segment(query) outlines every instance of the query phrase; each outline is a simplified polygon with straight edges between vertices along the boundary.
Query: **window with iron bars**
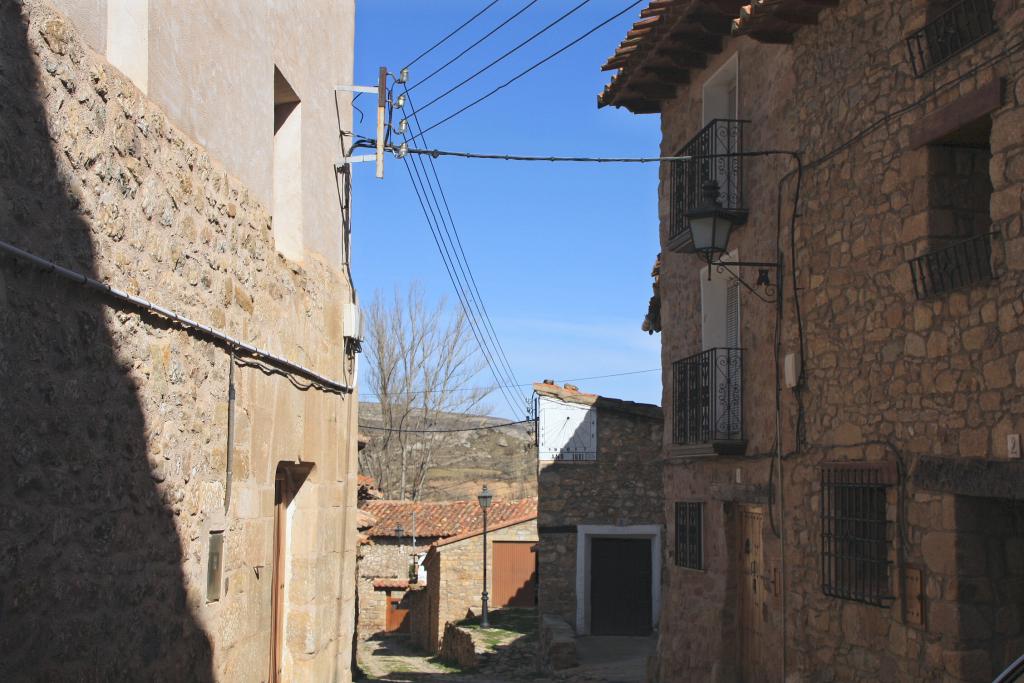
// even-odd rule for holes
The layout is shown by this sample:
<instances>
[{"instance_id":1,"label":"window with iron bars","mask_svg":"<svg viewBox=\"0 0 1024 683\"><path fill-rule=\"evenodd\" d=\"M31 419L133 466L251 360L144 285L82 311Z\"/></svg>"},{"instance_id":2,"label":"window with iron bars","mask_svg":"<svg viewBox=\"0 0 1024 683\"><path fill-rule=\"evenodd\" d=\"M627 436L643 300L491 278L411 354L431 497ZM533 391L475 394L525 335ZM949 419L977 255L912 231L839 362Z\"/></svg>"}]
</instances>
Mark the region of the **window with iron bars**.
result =
<instances>
[{"instance_id":1,"label":"window with iron bars","mask_svg":"<svg viewBox=\"0 0 1024 683\"><path fill-rule=\"evenodd\" d=\"M892 602L890 571L890 524L888 518L888 497L895 479L892 469L884 465L863 463L842 463L822 466L820 512L821 516L822 588L825 595L887 607Z\"/></svg>"},{"instance_id":2,"label":"window with iron bars","mask_svg":"<svg viewBox=\"0 0 1024 683\"><path fill-rule=\"evenodd\" d=\"M703 569L703 503L697 502L677 502L675 507L676 529L675 564L679 566L698 570Z\"/></svg>"}]
</instances>

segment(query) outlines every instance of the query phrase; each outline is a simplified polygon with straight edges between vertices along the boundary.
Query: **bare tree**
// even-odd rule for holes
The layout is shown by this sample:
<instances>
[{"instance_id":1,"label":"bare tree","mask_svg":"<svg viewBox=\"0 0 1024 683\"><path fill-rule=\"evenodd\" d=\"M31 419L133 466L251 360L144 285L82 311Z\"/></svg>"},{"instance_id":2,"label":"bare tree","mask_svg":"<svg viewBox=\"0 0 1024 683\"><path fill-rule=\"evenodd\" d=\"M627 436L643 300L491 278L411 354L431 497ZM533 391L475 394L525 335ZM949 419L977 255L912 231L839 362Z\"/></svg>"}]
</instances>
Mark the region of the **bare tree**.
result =
<instances>
[{"instance_id":1,"label":"bare tree","mask_svg":"<svg viewBox=\"0 0 1024 683\"><path fill-rule=\"evenodd\" d=\"M389 303L378 290L367 312L367 340L364 347L367 370L363 387L378 400L382 431L373 431L370 445L360 454L360 470L375 478L387 499L418 499L438 449L452 446L458 435L439 433L415 433L453 427L450 414L465 415L487 413L481 402L488 392L473 387L472 383L485 364L479 352L468 321L463 310L449 311L443 298L432 308L425 302L422 288L414 282L404 294L396 290Z\"/></svg>"}]
</instances>

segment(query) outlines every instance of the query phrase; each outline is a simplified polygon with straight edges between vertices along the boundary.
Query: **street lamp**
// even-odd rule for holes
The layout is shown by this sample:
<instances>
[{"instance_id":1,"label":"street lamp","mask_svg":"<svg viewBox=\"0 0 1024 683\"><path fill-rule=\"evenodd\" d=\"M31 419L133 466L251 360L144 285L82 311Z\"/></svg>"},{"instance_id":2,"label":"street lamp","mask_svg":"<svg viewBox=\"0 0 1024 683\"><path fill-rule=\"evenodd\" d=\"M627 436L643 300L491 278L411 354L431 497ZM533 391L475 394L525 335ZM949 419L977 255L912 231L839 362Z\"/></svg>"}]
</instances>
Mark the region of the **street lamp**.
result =
<instances>
[{"instance_id":1,"label":"street lamp","mask_svg":"<svg viewBox=\"0 0 1024 683\"><path fill-rule=\"evenodd\" d=\"M482 511L483 517L483 579L482 602L481 627L489 628L488 613L487 569L487 511L492 501L493 495L489 491L485 483L481 492L478 496L478 501Z\"/></svg>"},{"instance_id":2,"label":"street lamp","mask_svg":"<svg viewBox=\"0 0 1024 683\"><path fill-rule=\"evenodd\" d=\"M731 271L730 267L748 266L759 268L759 273L755 286L763 286L770 297L774 292L768 274L770 269L776 269L778 280L781 280L782 258L775 262L721 261L721 256L727 252L729 237L736 224L735 214L722 207L719 197L720 191L718 181L709 178L703 185L703 201L701 205L684 213L689 222L694 250L705 258L708 264L708 280L711 280L711 266L716 266L720 272L724 270L729 272L737 281L760 298L770 303L772 299L765 299L753 288Z\"/></svg>"}]
</instances>

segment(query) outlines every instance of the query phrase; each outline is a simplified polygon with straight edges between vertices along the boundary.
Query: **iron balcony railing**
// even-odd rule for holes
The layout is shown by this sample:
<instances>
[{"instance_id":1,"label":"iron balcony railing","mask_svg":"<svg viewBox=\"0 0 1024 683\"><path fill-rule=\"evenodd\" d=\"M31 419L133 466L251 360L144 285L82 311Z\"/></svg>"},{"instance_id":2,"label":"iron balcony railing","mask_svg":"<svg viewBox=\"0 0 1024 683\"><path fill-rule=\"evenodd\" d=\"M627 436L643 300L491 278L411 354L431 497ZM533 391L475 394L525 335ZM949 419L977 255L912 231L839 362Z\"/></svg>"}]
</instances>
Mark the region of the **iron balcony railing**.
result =
<instances>
[{"instance_id":1,"label":"iron balcony railing","mask_svg":"<svg viewBox=\"0 0 1024 683\"><path fill-rule=\"evenodd\" d=\"M671 162L669 247L674 251L689 251L692 247L689 221L684 214L700 205L703 201L702 188L707 180L716 180L720 191L719 199L723 209L734 212L737 224L745 222L747 210L743 194L743 156L731 156L743 151L743 128L747 121L728 119L714 119L693 137L679 152L679 156L693 156L694 160Z\"/></svg>"},{"instance_id":2,"label":"iron balcony railing","mask_svg":"<svg viewBox=\"0 0 1024 683\"><path fill-rule=\"evenodd\" d=\"M994 275L992 264L992 240L995 233L986 233L953 244L945 248L924 254L909 261L915 294L918 299L924 299L943 293L992 279Z\"/></svg>"},{"instance_id":3,"label":"iron balcony railing","mask_svg":"<svg viewBox=\"0 0 1024 683\"><path fill-rule=\"evenodd\" d=\"M910 59L915 75L919 77L996 31L993 15L993 0L962 0L929 22L923 27L906 38Z\"/></svg>"},{"instance_id":4,"label":"iron balcony railing","mask_svg":"<svg viewBox=\"0 0 1024 683\"><path fill-rule=\"evenodd\" d=\"M673 439L675 444L710 444L717 442L742 440L742 353L740 348L714 348L673 363L674 398L673 403Z\"/></svg>"}]
</instances>

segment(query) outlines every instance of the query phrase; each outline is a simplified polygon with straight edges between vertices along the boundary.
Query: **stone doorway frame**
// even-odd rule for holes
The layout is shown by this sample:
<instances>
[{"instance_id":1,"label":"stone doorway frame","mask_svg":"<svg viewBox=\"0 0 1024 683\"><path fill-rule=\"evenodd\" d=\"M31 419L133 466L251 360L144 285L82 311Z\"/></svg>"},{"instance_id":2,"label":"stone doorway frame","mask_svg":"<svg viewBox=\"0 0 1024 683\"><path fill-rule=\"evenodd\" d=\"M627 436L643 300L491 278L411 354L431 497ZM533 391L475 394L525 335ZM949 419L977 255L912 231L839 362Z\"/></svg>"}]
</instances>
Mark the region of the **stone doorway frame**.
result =
<instances>
[{"instance_id":1,"label":"stone doorway frame","mask_svg":"<svg viewBox=\"0 0 1024 683\"><path fill-rule=\"evenodd\" d=\"M659 625L661 588L662 560L662 525L642 525L617 526L609 525L577 525L576 563L576 635L590 635L590 590L591 538L629 538L646 539L651 541L652 572L651 577L651 611L652 629L657 631Z\"/></svg>"}]
</instances>

